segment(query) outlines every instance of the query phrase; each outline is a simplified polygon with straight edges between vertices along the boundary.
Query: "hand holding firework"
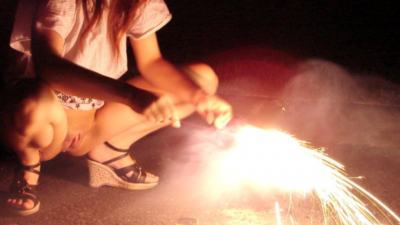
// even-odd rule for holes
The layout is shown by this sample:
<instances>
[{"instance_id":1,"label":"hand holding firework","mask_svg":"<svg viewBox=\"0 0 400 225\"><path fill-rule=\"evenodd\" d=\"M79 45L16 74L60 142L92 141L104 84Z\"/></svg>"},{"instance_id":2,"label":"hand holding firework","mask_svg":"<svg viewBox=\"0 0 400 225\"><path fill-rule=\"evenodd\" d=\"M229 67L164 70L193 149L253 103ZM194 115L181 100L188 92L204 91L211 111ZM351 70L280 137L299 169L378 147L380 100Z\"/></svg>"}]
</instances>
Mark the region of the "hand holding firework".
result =
<instances>
[{"instance_id":1,"label":"hand holding firework","mask_svg":"<svg viewBox=\"0 0 400 225\"><path fill-rule=\"evenodd\" d=\"M202 91L197 93L196 94L194 100L194 104L198 113L205 119L208 124L212 124L219 129L224 127L232 118L233 114L231 105L221 98L216 95L210 95L206 94Z\"/></svg>"}]
</instances>

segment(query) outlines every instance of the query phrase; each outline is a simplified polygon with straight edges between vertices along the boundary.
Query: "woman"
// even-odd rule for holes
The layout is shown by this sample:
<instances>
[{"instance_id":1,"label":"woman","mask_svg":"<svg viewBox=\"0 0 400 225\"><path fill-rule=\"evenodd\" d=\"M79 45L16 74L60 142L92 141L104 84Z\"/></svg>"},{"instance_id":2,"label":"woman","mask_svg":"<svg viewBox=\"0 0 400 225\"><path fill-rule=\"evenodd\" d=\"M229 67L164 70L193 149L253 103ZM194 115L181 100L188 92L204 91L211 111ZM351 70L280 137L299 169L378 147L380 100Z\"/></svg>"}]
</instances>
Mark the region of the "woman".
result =
<instances>
[{"instance_id":1,"label":"woman","mask_svg":"<svg viewBox=\"0 0 400 225\"><path fill-rule=\"evenodd\" d=\"M22 215L32 214L40 208L35 193L24 194L23 192L36 185L40 168L38 161L49 160L62 150L73 155L82 155L87 153L90 172L90 186L95 187L106 185L132 190L139 190L155 187L159 177L143 171L126 152L130 145L147 134L168 125L179 127L181 119L195 111L205 118L207 122L219 128L224 126L232 117L232 110L230 105L215 94L218 83L216 75L209 66L202 64L195 64L179 67L173 65L162 57L155 32L167 23L172 18L163 0L68 0L64 1L50 0L39 0L33 17L32 36L15 34L15 28L11 45L32 56L34 72L27 71L45 83L39 89L45 92L50 88L55 91L55 95L49 94L48 98L56 96L64 109L67 129L60 128L48 119L44 122L52 129L46 134L31 134L30 141L42 136L52 136L40 145L26 145L17 150L22 166L19 182L28 184L21 187L15 185L13 192L21 193L9 199L8 203L11 209ZM142 75L124 82L117 79L127 71L126 42L129 38L140 74ZM22 11L33 1L22 1L18 10ZM66 135L61 144L57 137ZM41 102L41 95L32 102ZM50 107L59 108L53 101Z\"/></svg>"}]
</instances>

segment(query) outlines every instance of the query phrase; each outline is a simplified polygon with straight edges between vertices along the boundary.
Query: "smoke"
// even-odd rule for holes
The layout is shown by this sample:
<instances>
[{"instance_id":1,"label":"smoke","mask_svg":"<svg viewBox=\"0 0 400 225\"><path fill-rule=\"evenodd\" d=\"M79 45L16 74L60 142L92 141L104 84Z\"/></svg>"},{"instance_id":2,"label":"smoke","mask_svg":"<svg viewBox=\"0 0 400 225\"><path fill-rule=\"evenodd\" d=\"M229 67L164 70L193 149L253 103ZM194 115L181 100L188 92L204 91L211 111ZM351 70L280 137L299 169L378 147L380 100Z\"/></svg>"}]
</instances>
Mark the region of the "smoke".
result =
<instances>
[{"instance_id":1,"label":"smoke","mask_svg":"<svg viewBox=\"0 0 400 225\"><path fill-rule=\"evenodd\" d=\"M353 72L335 63L320 59L301 60L289 55L263 47L253 47L234 49L212 55L206 60L215 70L220 78L221 84L218 93L229 99L234 107L235 114L244 117L255 126L264 127L273 127L290 133L301 139L313 142L320 141L327 143L387 147L396 147L400 145L400 140L396 140L400 133L400 87L384 79L382 75L367 73L362 74Z\"/></svg>"},{"instance_id":2,"label":"smoke","mask_svg":"<svg viewBox=\"0 0 400 225\"><path fill-rule=\"evenodd\" d=\"M271 58L266 56L270 51L261 51L246 61L246 54L225 54L226 57L215 57L212 65L218 75L222 76L220 94L229 99L234 107L235 114L250 120L256 120L248 115L271 121L270 117L280 118L273 121L280 130L286 131L300 139L312 142L320 141L324 143L345 144L362 146L399 147L400 122L398 90L397 86L388 82L376 75L355 74L339 65L325 60L313 59L301 62L290 60L290 68L285 69L285 57L283 56L272 63ZM254 185L231 186L224 184L218 172L221 162L228 153L231 146L235 144L234 138L229 134L236 130L217 130L207 125L198 117L184 121L182 128L173 131L179 133L179 142L167 148L160 157L164 160L163 164L162 173L157 173L161 178L162 185L158 188L160 195L154 196L159 199L166 195L175 201L193 202L197 207L242 202L251 200L265 203L267 199L273 198L277 196L270 193L264 193L264 189L255 189ZM170 137L166 142L172 142L173 134L168 130ZM267 88L263 87L264 82L274 81L273 85L266 83ZM237 167L245 169L247 161ZM266 110L273 102L274 110ZM279 76L281 71L285 72L283 77ZM257 58L257 54L263 57ZM255 127L259 125L252 123Z\"/></svg>"},{"instance_id":3,"label":"smoke","mask_svg":"<svg viewBox=\"0 0 400 225\"><path fill-rule=\"evenodd\" d=\"M163 196L168 196L174 201L174 205L185 205L194 203L187 208L201 210L205 208L221 209L227 206L250 204L250 201L265 205L265 200L270 197L266 192L271 190L265 190L258 186L249 184L232 185L226 181L226 173L223 173L221 166L232 148L236 145L235 133L240 125L230 125L224 129L218 130L213 127L207 125L198 117L183 121L182 128L175 130L168 129L173 132L184 131L185 135L178 135L179 142L174 141L177 137L172 134L168 140L172 145L167 144L167 147L161 157L164 159L162 172L158 173L161 179L159 187L157 189L161 196L152 196L156 198L163 198ZM241 168L245 172L250 162L244 160L242 164L238 164L236 168Z\"/></svg>"},{"instance_id":4,"label":"smoke","mask_svg":"<svg viewBox=\"0 0 400 225\"><path fill-rule=\"evenodd\" d=\"M171 156L162 178L168 182L164 185L166 193L168 190L172 196L178 192L180 196L184 196L187 201L196 203L196 205L201 206L212 204L217 204L227 198L232 198L233 196L227 196L227 187L222 183L218 173L221 160L225 157L229 149L234 143L234 137L225 130L217 130L206 125L189 124L185 123L183 128L187 135L176 148L180 149Z\"/></svg>"},{"instance_id":5,"label":"smoke","mask_svg":"<svg viewBox=\"0 0 400 225\"><path fill-rule=\"evenodd\" d=\"M372 146L389 147L399 146L400 142L397 137L400 133L400 117L399 90L397 86L386 81L378 76L353 74L339 65L324 60L312 59L301 63L295 76L286 84L282 99L285 110L282 126L302 139L311 140L318 140L331 143Z\"/></svg>"}]
</instances>

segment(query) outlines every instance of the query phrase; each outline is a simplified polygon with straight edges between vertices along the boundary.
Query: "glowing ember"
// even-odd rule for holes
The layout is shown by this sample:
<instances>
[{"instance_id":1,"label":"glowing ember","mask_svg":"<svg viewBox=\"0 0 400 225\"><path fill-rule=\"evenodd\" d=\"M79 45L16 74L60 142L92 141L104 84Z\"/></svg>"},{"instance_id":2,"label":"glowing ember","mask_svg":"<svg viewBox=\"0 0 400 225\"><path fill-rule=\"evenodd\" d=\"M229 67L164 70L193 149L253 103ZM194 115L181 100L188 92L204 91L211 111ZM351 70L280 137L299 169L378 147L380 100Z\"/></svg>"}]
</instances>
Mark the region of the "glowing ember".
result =
<instances>
[{"instance_id":1,"label":"glowing ember","mask_svg":"<svg viewBox=\"0 0 400 225\"><path fill-rule=\"evenodd\" d=\"M290 193L297 191L314 194L319 198L325 218L327 224L327 216L335 216L341 224L381 224L375 216L366 208L364 203L351 192L351 189L355 189L381 209L383 209L394 217L398 222L400 219L394 213L377 199L365 190L347 178L344 173L344 166L323 154L323 149L312 149L304 143L284 133L276 131L266 131L250 126L244 126L235 136L236 140L236 144L230 151L223 160L220 177L224 178L228 185L234 185L246 181L250 181L258 184L265 188L278 188L286 190ZM279 213L277 208L277 217Z\"/></svg>"}]
</instances>

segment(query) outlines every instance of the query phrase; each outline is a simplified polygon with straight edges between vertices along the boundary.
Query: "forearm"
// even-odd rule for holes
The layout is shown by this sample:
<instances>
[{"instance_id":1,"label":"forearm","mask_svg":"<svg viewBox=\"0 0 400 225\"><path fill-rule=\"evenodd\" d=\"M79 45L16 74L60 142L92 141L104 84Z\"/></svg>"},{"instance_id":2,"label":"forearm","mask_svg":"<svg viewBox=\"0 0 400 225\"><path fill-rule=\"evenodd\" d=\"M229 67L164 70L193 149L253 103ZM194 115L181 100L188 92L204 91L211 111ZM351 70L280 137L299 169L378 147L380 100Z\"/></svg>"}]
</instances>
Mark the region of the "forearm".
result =
<instances>
[{"instance_id":1,"label":"forearm","mask_svg":"<svg viewBox=\"0 0 400 225\"><path fill-rule=\"evenodd\" d=\"M140 72L145 79L152 84L161 89L177 96L184 101L189 102L194 102L200 90L201 91L200 87L193 82L179 69L168 61L162 58L160 58L143 68L140 68Z\"/></svg>"},{"instance_id":2,"label":"forearm","mask_svg":"<svg viewBox=\"0 0 400 225\"><path fill-rule=\"evenodd\" d=\"M182 101L193 102L196 97L197 93L202 93L200 87L194 83L175 66L163 58L158 45L156 33L150 35L143 39L137 40L130 38L131 44L139 71L146 80L153 85L163 90L173 94L182 99Z\"/></svg>"},{"instance_id":3,"label":"forearm","mask_svg":"<svg viewBox=\"0 0 400 225\"><path fill-rule=\"evenodd\" d=\"M54 57L52 60L49 60L36 68L37 75L53 88L53 89L73 95L81 97L99 99L110 102L116 102L128 105L133 108L137 108L132 105L131 96L136 96L145 95L148 93L124 82L106 77L89 70L85 69L63 59Z\"/></svg>"},{"instance_id":4,"label":"forearm","mask_svg":"<svg viewBox=\"0 0 400 225\"><path fill-rule=\"evenodd\" d=\"M91 98L98 99L110 102L116 102L128 105L136 111L140 112L148 104L155 98L151 93L134 87L127 83L104 76L95 72L79 66L62 58L61 56L63 42L59 35L50 31L42 31L35 36L32 46L33 59L37 76L39 77L54 89L68 94L86 98ZM140 105L131 99L141 96L144 99L150 99L146 102L142 101Z\"/></svg>"}]
</instances>

